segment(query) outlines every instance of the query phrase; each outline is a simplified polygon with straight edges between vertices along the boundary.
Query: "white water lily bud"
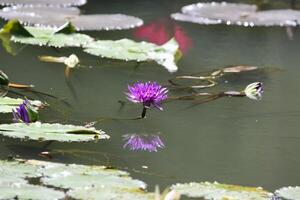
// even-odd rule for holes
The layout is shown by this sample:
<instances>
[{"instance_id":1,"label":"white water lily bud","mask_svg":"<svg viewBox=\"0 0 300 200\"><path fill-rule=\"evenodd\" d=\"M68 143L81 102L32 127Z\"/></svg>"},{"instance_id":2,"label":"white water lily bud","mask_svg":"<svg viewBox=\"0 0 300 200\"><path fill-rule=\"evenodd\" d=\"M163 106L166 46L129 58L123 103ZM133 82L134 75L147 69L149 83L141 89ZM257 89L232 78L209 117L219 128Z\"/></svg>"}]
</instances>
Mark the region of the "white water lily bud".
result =
<instances>
[{"instance_id":1,"label":"white water lily bud","mask_svg":"<svg viewBox=\"0 0 300 200\"><path fill-rule=\"evenodd\" d=\"M68 58L67 57L64 61L64 64L69 67L72 68L73 68L79 63L79 59L78 58L75 54L70 55Z\"/></svg>"},{"instance_id":2,"label":"white water lily bud","mask_svg":"<svg viewBox=\"0 0 300 200\"><path fill-rule=\"evenodd\" d=\"M181 196L177 191L173 190L171 190L171 191L167 193L164 199L165 200L180 200L180 196Z\"/></svg>"},{"instance_id":3,"label":"white water lily bud","mask_svg":"<svg viewBox=\"0 0 300 200\"><path fill-rule=\"evenodd\" d=\"M256 82L249 84L245 89L244 91L246 96L251 99L256 100L260 100L262 98L263 88L263 83L259 82Z\"/></svg>"}]
</instances>

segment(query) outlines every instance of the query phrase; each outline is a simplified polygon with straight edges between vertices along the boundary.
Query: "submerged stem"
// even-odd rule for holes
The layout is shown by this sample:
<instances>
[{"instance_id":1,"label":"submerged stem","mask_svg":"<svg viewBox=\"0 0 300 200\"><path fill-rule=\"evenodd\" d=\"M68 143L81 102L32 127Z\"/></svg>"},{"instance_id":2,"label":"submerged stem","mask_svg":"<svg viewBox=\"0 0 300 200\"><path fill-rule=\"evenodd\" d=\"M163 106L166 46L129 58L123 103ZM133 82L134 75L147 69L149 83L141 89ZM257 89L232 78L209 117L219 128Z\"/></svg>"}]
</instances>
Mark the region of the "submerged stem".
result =
<instances>
[{"instance_id":1,"label":"submerged stem","mask_svg":"<svg viewBox=\"0 0 300 200\"><path fill-rule=\"evenodd\" d=\"M142 119L145 118L147 110L147 107L143 106L143 110L141 116Z\"/></svg>"}]
</instances>

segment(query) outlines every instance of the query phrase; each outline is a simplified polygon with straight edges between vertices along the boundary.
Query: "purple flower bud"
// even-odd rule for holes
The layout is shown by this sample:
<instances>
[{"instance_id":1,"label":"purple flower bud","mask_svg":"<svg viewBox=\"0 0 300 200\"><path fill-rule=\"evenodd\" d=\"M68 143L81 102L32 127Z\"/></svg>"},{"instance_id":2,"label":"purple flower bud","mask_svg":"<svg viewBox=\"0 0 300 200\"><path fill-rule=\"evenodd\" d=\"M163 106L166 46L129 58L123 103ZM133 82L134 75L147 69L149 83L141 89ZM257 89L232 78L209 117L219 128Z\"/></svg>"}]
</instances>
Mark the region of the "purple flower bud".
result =
<instances>
[{"instance_id":1,"label":"purple flower bud","mask_svg":"<svg viewBox=\"0 0 300 200\"><path fill-rule=\"evenodd\" d=\"M20 106L12 110L13 116L13 121L18 122L23 122L27 124L37 121L39 117L38 118L38 113L36 109L32 106L28 100L25 100Z\"/></svg>"},{"instance_id":2,"label":"purple flower bud","mask_svg":"<svg viewBox=\"0 0 300 200\"><path fill-rule=\"evenodd\" d=\"M158 148L164 148L165 146L164 144L158 135L145 135L129 134L125 134L127 135L123 135L123 138L126 142L123 147L124 148L128 148L133 151L139 151L139 150L151 152L157 152Z\"/></svg>"}]
</instances>

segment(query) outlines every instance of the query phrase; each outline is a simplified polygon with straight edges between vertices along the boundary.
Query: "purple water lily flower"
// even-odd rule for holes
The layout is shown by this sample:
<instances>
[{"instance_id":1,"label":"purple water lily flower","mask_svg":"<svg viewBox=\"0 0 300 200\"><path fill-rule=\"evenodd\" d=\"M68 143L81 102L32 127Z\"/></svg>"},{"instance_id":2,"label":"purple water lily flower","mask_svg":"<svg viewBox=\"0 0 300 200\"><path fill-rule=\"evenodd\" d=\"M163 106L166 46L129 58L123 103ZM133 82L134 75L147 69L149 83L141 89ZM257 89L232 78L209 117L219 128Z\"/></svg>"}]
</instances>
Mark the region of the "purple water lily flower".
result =
<instances>
[{"instance_id":1,"label":"purple water lily flower","mask_svg":"<svg viewBox=\"0 0 300 200\"><path fill-rule=\"evenodd\" d=\"M159 148L164 148L165 146L164 144L158 135L145 135L129 134L125 134L127 135L123 135L123 138L126 142L123 147L123 148L127 148L127 147L131 150L136 151L141 150L151 152L157 152Z\"/></svg>"},{"instance_id":2,"label":"purple water lily flower","mask_svg":"<svg viewBox=\"0 0 300 200\"><path fill-rule=\"evenodd\" d=\"M162 110L161 103L163 100L167 99L167 97L168 89L163 87L157 83L155 82L149 82L151 81L143 83L139 82L138 82L132 85L133 86L128 86L128 92L126 93L128 100L129 100L134 103L142 103L144 110L143 108L142 118L144 118L146 113L146 109L148 109L152 107L155 107L161 110Z\"/></svg>"},{"instance_id":3,"label":"purple water lily flower","mask_svg":"<svg viewBox=\"0 0 300 200\"><path fill-rule=\"evenodd\" d=\"M38 118L38 113L36 109L32 106L28 100L26 99L20 106L12 110L13 116L13 121L16 122L23 122L27 124L37 121L39 117Z\"/></svg>"}]
</instances>

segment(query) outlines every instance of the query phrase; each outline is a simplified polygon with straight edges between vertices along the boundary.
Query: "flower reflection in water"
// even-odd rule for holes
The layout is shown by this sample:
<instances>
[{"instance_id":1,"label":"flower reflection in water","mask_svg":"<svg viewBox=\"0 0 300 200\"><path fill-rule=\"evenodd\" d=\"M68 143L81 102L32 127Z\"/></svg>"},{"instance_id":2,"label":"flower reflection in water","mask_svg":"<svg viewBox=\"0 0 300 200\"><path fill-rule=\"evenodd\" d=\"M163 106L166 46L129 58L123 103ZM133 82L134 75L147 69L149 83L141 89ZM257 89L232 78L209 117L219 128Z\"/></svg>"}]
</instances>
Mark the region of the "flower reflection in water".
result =
<instances>
[{"instance_id":1,"label":"flower reflection in water","mask_svg":"<svg viewBox=\"0 0 300 200\"><path fill-rule=\"evenodd\" d=\"M129 134L125 134L127 135L123 135L123 139L125 142L125 144L123 146L124 149L127 148L130 150L135 151L140 151L157 152L159 148L160 149L163 149L165 146L159 135L147 135Z\"/></svg>"},{"instance_id":2,"label":"flower reflection in water","mask_svg":"<svg viewBox=\"0 0 300 200\"><path fill-rule=\"evenodd\" d=\"M161 45L165 43L170 39L174 37L178 43L181 51L184 54L186 54L188 50L192 47L192 40L188 35L183 29L182 27L178 25L174 22L170 20L162 19L161 19L149 23L138 28L136 30L134 33L134 36L139 39L145 40L156 44Z\"/></svg>"}]
</instances>

